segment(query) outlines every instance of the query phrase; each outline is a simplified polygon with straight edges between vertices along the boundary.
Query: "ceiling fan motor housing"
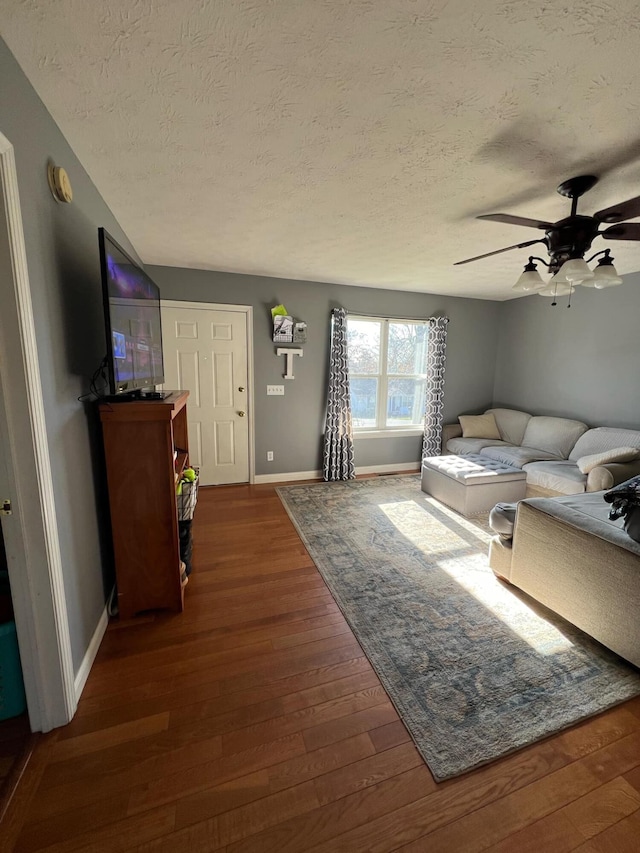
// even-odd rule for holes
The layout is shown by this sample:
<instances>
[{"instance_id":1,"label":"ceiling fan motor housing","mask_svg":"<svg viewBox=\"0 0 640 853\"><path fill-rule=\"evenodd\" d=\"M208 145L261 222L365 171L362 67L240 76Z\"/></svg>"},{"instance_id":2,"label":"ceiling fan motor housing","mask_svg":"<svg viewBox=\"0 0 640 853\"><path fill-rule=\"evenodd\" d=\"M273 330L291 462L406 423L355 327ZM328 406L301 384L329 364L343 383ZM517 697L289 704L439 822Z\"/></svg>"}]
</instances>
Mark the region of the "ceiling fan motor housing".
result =
<instances>
[{"instance_id":1,"label":"ceiling fan motor housing","mask_svg":"<svg viewBox=\"0 0 640 853\"><path fill-rule=\"evenodd\" d=\"M553 228L546 231L545 240L551 261L549 269L553 273L557 272L566 260L577 258L583 258L584 254L590 249L592 242L598 231L598 224L592 217L575 215L569 217L556 223Z\"/></svg>"},{"instance_id":2,"label":"ceiling fan motor housing","mask_svg":"<svg viewBox=\"0 0 640 853\"><path fill-rule=\"evenodd\" d=\"M598 177L591 175L583 175L571 178L563 182L558 186L556 191L562 196L570 198L579 198L591 189L598 181Z\"/></svg>"}]
</instances>

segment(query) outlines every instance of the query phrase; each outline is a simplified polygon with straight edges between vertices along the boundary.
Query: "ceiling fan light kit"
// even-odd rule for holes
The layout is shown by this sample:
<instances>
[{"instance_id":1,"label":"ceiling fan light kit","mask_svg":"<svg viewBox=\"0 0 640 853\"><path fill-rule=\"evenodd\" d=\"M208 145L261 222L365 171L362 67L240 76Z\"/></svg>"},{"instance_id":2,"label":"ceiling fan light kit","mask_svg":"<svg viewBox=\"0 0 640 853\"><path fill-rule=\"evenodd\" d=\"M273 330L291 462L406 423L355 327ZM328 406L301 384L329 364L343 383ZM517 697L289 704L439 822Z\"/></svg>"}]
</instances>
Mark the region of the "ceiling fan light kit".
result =
<instances>
[{"instance_id":1,"label":"ceiling fan light kit","mask_svg":"<svg viewBox=\"0 0 640 853\"><path fill-rule=\"evenodd\" d=\"M600 236L606 239L640 241L640 223L628 223L621 220L640 216L640 196L634 198L587 216L577 214L578 199L598 182L598 177L591 175L583 175L566 180L557 187L557 193L571 199L571 212L569 216L554 223L501 213L481 215L478 219L541 229L545 231L544 238L528 241L461 261L457 265L479 260L500 253L541 243L546 246L550 260L530 256L523 272L512 289L521 292L536 292L544 296L569 295L569 308L571 295L577 285L601 289L622 284L622 279L615 269L609 249L598 251L586 261L584 257L590 248L594 238ZM553 275L548 284L544 282L537 270L536 260L542 262ZM591 270L586 264L598 256L599 260L595 270ZM603 223L612 224L603 230L598 230Z\"/></svg>"},{"instance_id":2,"label":"ceiling fan light kit","mask_svg":"<svg viewBox=\"0 0 640 853\"><path fill-rule=\"evenodd\" d=\"M544 288L538 291L539 295L547 297L566 296L572 294L575 290L575 286L566 282L565 283L559 282L554 282L551 280Z\"/></svg>"},{"instance_id":3,"label":"ceiling fan light kit","mask_svg":"<svg viewBox=\"0 0 640 853\"><path fill-rule=\"evenodd\" d=\"M568 281L562 267L557 273L555 273L549 281L549 284L555 284L559 283L567 285Z\"/></svg>"},{"instance_id":4,"label":"ceiling fan light kit","mask_svg":"<svg viewBox=\"0 0 640 853\"><path fill-rule=\"evenodd\" d=\"M546 286L546 284L537 270L537 265L533 262L534 258L530 257L528 262L518 280L512 289L521 292L535 292Z\"/></svg>"},{"instance_id":5,"label":"ceiling fan light kit","mask_svg":"<svg viewBox=\"0 0 640 853\"><path fill-rule=\"evenodd\" d=\"M577 285L594 278L594 274L587 265L584 259L576 258L565 262L559 271L567 281Z\"/></svg>"},{"instance_id":6,"label":"ceiling fan light kit","mask_svg":"<svg viewBox=\"0 0 640 853\"><path fill-rule=\"evenodd\" d=\"M583 282L584 285L593 286L597 289L601 289L622 284L623 280L618 274L613 264L613 259L610 255L609 250L605 250L604 256L599 259L592 281L587 282Z\"/></svg>"}]
</instances>

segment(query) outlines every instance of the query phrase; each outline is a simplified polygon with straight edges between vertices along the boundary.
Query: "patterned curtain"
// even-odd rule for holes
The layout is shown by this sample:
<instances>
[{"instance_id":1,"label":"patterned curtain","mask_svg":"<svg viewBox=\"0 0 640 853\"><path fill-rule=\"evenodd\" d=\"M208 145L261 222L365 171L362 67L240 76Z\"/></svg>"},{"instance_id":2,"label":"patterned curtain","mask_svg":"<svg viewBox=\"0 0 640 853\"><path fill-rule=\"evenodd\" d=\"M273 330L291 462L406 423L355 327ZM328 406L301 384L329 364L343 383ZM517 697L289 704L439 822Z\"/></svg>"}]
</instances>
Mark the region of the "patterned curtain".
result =
<instances>
[{"instance_id":1,"label":"patterned curtain","mask_svg":"<svg viewBox=\"0 0 640 853\"><path fill-rule=\"evenodd\" d=\"M353 442L347 347L347 311L340 308L332 311L330 369L327 410L324 437L323 477L325 481L346 480L355 478Z\"/></svg>"},{"instance_id":2,"label":"patterned curtain","mask_svg":"<svg viewBox=\"0 0 640 853\"><path fill-rule=\"evenodd\" d=\"M430 318L427 360L427 380L425 420L422 455L422 459L442 454L441 447L444 401L444 380L445 370L447 325L450 320L446 317Z\"/></svg>"}]
</instances>

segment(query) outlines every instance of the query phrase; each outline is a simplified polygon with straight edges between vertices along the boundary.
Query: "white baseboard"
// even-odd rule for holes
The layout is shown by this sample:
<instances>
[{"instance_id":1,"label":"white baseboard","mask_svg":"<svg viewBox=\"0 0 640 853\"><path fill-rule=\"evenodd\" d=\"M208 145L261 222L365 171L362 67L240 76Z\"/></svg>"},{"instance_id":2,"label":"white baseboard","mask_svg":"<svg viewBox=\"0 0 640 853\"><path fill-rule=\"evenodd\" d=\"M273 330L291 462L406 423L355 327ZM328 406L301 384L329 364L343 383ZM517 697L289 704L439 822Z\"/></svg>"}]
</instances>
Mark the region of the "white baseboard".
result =
<instances>
[{"instance_id":1,"label":"white baseboard","mask_svg":"<svg viewBox=\"0 0 640 853\"><path fill-rule=\"evenodd\" d=\"M76 698L76 702L79 701L104 635L107 628L109 619L108 608L111 595L109 595L108 599L81 664L75 677L74 686Z\"/></svg>"},{"instance_id":2,"label":"white baseboard","mask_svg":"<svg viewBox=\"0 0 640 853\"><path fill-rule=\"evenodd\" d=\"M397 473L411 471L416 471L420 470L421 464L420 462L409 462L405 463L396 463L380 465L356 467L356 474L392 473Z\"/></svg>"},{"instance_id":3,"label":"white baseboard","mask_svg":"<svg viewBox=\"0 0 640 853\"><path fill-rule=\"evenodd\" d=\"M296 472L273 474L261 474L255 476L255 483L260 484L277 483L313 479L322 479L322 471L316 471ZM356 474L393 473L411 471L419 471L421 466L420 462L409 462L405 463L396 463L380 465L356 467Z\"/></svg>"},{"instance_id":4,"label":"white baseboard","mask_svg":"<svg viewBox=\"0 0 640 853\"><path fill-rule=\"evenodd\" d=\"M286 482L311 479L322 479L322 471L316 470L317 471L296 472L272 474L265 474L255 475L255 484L262 484Z\"/></svg>"}]
</instances>

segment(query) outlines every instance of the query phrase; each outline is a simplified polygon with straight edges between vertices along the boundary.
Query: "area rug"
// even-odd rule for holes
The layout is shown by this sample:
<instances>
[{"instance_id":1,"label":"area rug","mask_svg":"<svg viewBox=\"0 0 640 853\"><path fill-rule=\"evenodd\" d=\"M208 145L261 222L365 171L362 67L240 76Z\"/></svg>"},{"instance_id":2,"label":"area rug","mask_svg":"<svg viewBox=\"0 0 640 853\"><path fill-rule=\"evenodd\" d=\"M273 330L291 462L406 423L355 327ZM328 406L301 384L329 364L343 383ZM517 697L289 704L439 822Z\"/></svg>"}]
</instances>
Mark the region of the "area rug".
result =
<instances>
[{"instance_id":1,"label":"area rug","mask_svg":"<svg viewBox=\"0 0 640 853\"><path fill-rule=\"evenodd\" d=\"M563 620L495 578L486 561L490 534L485 515L468 520L421 492L418 476L411 475L277 488L278 493L304 543L437 781L453 777L547 736L640 693L640 672Z\"/></svg>"}]
</instances>

